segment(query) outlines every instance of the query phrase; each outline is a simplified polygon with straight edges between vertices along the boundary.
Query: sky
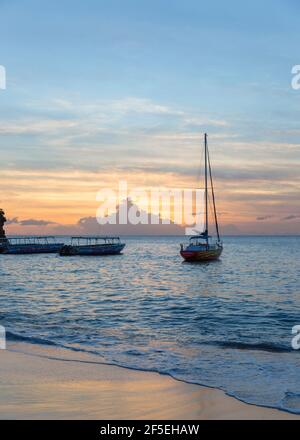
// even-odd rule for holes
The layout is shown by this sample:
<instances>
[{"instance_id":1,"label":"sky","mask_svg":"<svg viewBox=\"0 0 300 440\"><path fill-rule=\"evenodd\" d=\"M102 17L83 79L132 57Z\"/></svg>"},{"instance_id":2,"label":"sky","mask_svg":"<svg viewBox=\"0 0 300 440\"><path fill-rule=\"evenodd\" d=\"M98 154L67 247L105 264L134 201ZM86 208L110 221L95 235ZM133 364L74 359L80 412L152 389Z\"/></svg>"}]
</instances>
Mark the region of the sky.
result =
<instances>
[{"instance_id":1,"label":"sky","mask_svg":"<svg viewBox=\"0 0 300 440\"><path fill-rule=\"evenodd\" d=\"M0 64L6 68L6 90L0 90L0 204L10 221L6 231L10 233L72 233L83 227L83 219L95 217L99 203L96 199L97 192L103 188L115 188L119 180L126 180L130 186L147 188L155 186L189 188L199 186L199 170L204 131L208 133L222 232L250 234L300 233L299 175L300 155L300 91L291 89L292 67L300 63L299 46L299 22L300 4L295 0L236 1L168 0L102 0L41 2L36 0L0 0Z\"/></svg>"}]
</instances>

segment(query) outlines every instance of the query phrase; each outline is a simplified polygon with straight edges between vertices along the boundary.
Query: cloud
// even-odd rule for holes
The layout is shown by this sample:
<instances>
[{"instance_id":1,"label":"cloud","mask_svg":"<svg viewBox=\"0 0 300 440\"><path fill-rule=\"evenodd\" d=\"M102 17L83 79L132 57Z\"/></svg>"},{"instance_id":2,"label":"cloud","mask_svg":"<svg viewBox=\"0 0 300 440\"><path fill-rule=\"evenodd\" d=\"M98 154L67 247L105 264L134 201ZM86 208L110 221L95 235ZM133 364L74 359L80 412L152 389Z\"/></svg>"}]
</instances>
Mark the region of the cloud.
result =
<instances>
[{"instance_id":1,"label":"cloud","mask_svg":"<svg viewBox=\"0 0 300 440\"><path fill-rule=\"evenodd\" d=\"M133 225L128 222L128 224L120 224L119 220L119 214L121 206L118 206L115 213L108 217L107 220L111 219L114 223L115 219L117 224L108 224L100 225L95 217L86 217L82 218L78 221L77 225L82 232L86 234L120 235L184 235L185 229L183 226L175 224L173 221L169 220L169 224L163 224L163 220L161 216L152 214L141 209L136 205L132 203L130 199L128 199L121 204L127 209L127 215L131 208L134 208L139 217L147 218L148 224L141 224ZM158 224L153 224L155 219Z\"/></svg>"},{"instance_id":2,"label":"cloud","mask_svg":"<svg viewBox=\"0 0 300 440\"><path fill-rule=\"evenodd\" d=\"M19 224L18 219L19 218L15 217L11 219L7 219L6 225L7 223L7 225L14 224Z\"/></svg>"},{"instance_id":3,"label":"cloud","mask_svg":"<svg viewBox=\"0 0 300 440\"><path fill-rule=\"evenodd\" d=\"M172 151L176 150L175 156L180 164L184 158L183 151L191 147L197 151L199 143L204 139L200 132L208 129L212 134L219 127L225 128L228 122L209 114L144 98L129 97L120 99L87 101L80 99L69 100L64 98L25 103L24 108L17 114L27 116L2 117L0 132L3 136L0 145L3 159L0 166L3 170L3 164L13 169L24 167L56 169L65 169L77 167L91 169L114 165L117 157L120 164L131 164L134 158L135 163L142 164L149 159L162 163L168 162ZM95 159L101 155L101 160ZM191 152L191 159L195 155Z\"/></svg>"},{"instance_id":4,"label":"cloud","mask_svg":"<svg viewBox=\"0 0 300 440\"><path fill-rule=\"evenodd\" d=\"M212 126L219 127L226 127L230 125L226 120L201 117L197 117L189 116L187 115L184 119L185 126L194 127Z\"/></svg>"},{"instance_id":5,"label":"cloud","mask_svg":"<svg viewBox=\"0 0 300 440\"><path fill-rule=\"evenodd\" d=\"M296 215L293 214L289 215L285 217L282 218L282 221L289 221L293 220L300 219L300 215Z\"/></svg>"},{"instance_id":6,"label":"cloud","mask_svg":"<svg viewBox=\"0 0 300 440\"><path fill-rule=\"evenodd\" d=\"M162 104L156 103L149 99L146 99L131 97L123 99L103 102L99 104L103 104L111 111L125 113L132 113L130 112L139 113L147 113L159 115L163 115L182 116L185 114L182 110L178 110Z\"/></svg>"},{"instance_id":7,"label":"cloud","mask_svg":"<svg viewBox=\"0 0 300 440\"><path fill-rule=\"evenodd\" d=\"M264 221L269 219L274 218L274 215L267 215L263 216L260 216L255 219L258 221Z\"/></svg>"},{"instance_id":8,"label":"cloud","mask_svg":"<svg viewBox=\"0 0 300 440\"><path fill-rule=\"evenodd\" d=\"M223 225L221 228L221 233L225 235L237 235L242 234L242 232L238 226L234 224L226 224L228 225Z\"/></svg>"},{"instance_id":9,"label":"cloud","mask_svg":"<svg viewBox=\"0 0 300 440\"><path fill-rule=\"evenodd\" d=\"M95 217L82 217L84 218L79 219L76 226L80 228L80 230L84 231L86 233L92 233L94 234L101 233L101 227L97 221Z\"/></svg>"},{"instance_id":10,"label":"cloud","mask_svg":"<svg viewBox=\"0 0 300 440\"><path fill-rule=\"evenodd\" d=\"M52 119L40 120L28 119L21 121L5 122L1 125L0 130L0 134L9 135L7 134L14 135L43 134L49 134L59 132L63 129L74 129L76 125L76 121L66 120L60 120Z\"/></svg>"},{"instance_id":11,"label":"cloud","mask_svg":"<svg viewBox=\"0 0 300 440\"><path fill-rule=\"evenodd\" d=\"M10 224L17 224L23 226L45 226L57 224L58 223L50 221L33 219L20 220L16 217L12 219L9 219L7 222L8 226Z\"/></svg>"}]
</instances>

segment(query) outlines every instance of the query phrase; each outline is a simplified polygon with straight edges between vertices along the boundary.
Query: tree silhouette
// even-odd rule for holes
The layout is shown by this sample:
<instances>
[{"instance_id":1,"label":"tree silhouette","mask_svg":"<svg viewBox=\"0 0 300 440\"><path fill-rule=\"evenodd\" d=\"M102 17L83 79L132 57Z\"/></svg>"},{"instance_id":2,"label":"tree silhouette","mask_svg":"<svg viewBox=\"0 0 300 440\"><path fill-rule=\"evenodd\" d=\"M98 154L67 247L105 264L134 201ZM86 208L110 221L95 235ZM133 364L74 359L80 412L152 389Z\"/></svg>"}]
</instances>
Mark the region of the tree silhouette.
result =
<instances>
[{"instance_id":1,"label":"tree silhouette","mask_svg":"<svg viewBox=\"0 0 300 440\"><path fill-rule=\"evenodd\" d=\"M5 215L4 211L0 208L0 239L6 239L5 231L3 227L4 225L7 220L5 216Z\"/></svg>"}]
</instances>

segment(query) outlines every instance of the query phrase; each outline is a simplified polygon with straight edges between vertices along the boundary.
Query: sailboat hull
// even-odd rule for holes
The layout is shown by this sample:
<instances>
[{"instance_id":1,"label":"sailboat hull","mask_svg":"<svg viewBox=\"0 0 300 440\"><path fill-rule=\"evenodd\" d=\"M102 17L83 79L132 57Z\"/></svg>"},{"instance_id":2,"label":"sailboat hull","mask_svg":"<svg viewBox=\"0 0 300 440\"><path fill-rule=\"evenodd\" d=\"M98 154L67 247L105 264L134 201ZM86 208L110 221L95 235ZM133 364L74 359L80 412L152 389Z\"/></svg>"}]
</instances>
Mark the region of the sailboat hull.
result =
<instances>
[{"instance_id":1,"label":"sailboat hull","mask_svg":"<svg viewBox=\"0 0 300 440\"><path fill-rule=\"evenodd\" d=\"M184 260L188 262L204 262L216 260L221 256L223 249L224 248L220 247L216 249L200 250L182 250L180 253Z\"/></svg>"}]
</instances>

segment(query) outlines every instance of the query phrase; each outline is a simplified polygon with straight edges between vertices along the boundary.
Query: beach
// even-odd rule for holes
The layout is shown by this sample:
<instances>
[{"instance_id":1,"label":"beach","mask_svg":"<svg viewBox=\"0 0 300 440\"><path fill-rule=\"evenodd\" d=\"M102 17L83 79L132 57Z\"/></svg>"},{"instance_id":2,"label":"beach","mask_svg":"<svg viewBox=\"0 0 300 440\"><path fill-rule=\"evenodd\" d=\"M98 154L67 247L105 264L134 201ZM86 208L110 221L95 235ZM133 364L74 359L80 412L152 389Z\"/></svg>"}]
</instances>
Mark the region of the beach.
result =
<instances>
[{"instance_id":1,"label":"beach","mask_svg":"<svg viewBox=\"0 0 300 440\"><path fill-rule=\"evenodd\" d=\"M222 391L177 381L167 375L133 370L100 363L98 357L50 347L41 347L23 343L14 344L10 343L8 349L0 351L0 419L97 419L124 419L196 420L209 419L300 419L300 417L288 413L246 404L225 395Z\"/></svg>"}]
</instances>

